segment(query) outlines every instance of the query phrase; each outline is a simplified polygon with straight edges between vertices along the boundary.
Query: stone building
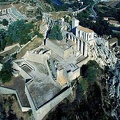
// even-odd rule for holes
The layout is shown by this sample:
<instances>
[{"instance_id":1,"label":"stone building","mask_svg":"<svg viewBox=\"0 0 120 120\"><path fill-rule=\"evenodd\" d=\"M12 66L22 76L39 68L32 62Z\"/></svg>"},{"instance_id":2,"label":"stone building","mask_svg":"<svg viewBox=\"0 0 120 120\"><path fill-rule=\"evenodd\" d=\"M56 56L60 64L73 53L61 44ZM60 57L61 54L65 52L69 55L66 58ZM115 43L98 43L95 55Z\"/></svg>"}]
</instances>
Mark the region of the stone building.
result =
<instances>
[{"instance_id":1,"label":"stone building","mask_svg":"<svg viewBox=\"0 0 120 120\"><path fill-rule=\"evenodd\" d=\"M27 102L28 99L29 106L25 107L22 108L21 100L17 97L22 110L25 111L29 111L27 110L32 109L33 117L34 115L35 120L42 120L48 113L53 108L57 105L64 99L72 93L71 82L80 76L80 67L84 64L85 64L90 60L95 60L102 66L106 65L113 66L116 61L114 54L109 50L108 43L106 40L98 37L95 37L95 35L94 31L79 25L79 21L74 18L72 20L72 32L63 31L63 37L64 39L60 41L56 40L52 40L46 39L46 40L45 44L31 51L27 51L27 53L21 59L13 61L13 73L16 78L20 76L20 80L22 77L23 85L22 90L25 96ZM6 88L2 86L0 86L0 92L4 93L5 90L9 93L18 95L16 91L18 87L12 92ZM21 94L22 98L23 94Z\"/></svg>"},{"instance_id":2,"label":"stone building","mask_svg":"<svg viewBox=\"0 0 120 120\"><path fill-rule=\"evenodd\" d=\"M63 63L57 60L50 49L46 48L46 46L42 46L32 51L28 51L22 59L17 60L13 61L13 73L16 77L21 76L24 78L25 83L24 84L25 88L22 90L26 92L25 93L29 102L35 120L42 120L48 113L48 112L58 104L69 95L71 94L72 90L72 89L70 86L70 82L76 78L80 75L80 69L76 66L67 66L69 67L65 69L65 67ZM71 72L74 74L70 74L70 70L68 69L71 69ZM2 87L0 88L1 90L2 88ZM28 111L30 109L29 107Z\"/></svg>"},{"instance_id":3,"label":"stone building","mask_svg":"<svg viewBox=\"0 0 120 120\"><path fill-rule=\"evenodd\" d=\"M72 33L69 33L69 31L66 35L68 39L73 41L76 45L77 51L79 51L83 56L87 57L88 55L88 51L89 47L88 49L88 44L90 44L94 42L94 33L95 35L94 31L88 28L83 27L79 25L79 20L78 20L74 18L72 20Z\"/></svg>"},{"instance_id":4,"label":"stone building","mask_svg":"<svg viewBox=\"0 0 120 120\"><path fill-rule=\"evenodd\" d=\"M60 41L56 40L51 40L47 39L46 42L46 46L50 49L55 53L61 57L61 58L65 59L73 55L74 53L74 46L69 42L65 40Z\"/></svg>"}]
</instances>

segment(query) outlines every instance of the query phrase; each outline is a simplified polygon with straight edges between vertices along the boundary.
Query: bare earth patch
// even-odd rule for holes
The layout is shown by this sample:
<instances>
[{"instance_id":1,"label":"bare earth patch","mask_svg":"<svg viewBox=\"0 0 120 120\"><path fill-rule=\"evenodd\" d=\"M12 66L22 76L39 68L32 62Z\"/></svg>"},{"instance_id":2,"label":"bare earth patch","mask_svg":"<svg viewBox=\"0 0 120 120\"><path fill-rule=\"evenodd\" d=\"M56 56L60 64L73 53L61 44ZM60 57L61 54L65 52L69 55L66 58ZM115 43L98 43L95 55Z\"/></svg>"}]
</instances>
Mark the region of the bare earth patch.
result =
<instances>
[{"instance_id":1,"label":"bare earth patch","mask_svg":"<svg viewBox=\"0 0 120 120\"><path fill-rule=\"evenodd\" d=\"M24 57L24 54L28 51L32 50L40 46L42 43L43 38L36 38L28 44L23 48L21 50L17 55L17 57L18 59L22 57L23 55Z\"/></svg>"}]
</instances>

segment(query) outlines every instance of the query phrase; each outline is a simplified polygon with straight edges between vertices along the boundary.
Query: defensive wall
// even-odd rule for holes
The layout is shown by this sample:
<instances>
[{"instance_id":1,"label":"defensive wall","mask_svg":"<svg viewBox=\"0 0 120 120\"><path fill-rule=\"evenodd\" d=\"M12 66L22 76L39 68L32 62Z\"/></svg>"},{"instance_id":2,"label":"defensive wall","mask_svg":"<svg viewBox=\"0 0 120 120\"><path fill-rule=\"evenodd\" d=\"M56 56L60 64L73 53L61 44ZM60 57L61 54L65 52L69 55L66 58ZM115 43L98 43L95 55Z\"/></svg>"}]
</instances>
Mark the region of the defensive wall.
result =
<instances>
[{"instance_id":1,"label":"defensive wall","mask_svg":"<svg viewBox=\"0 0 120 120\"><path fill-rule=\"evenodd\" d=\"M80 68L78 68L74 71L71 71L69 74L68 72L69 80L72 81L79 77L80 75Z\"/></svg>"},{"instance_id":2,"label":"defensive wall","mask_svg":"<svg viewBox=\"0 0 120 120\"><path fill-rule=\"evenodd\" d=\"M29 107L26 107L22 106L20 99L16 91L17 90L14 90L9 88L3 87L5 86L0 86L0 94L12 94L16 95L18 102L23 113L24 112L28 111L32 108Z\"/></svg>"},{"instance_id":3,"label":"defensive wall","mask_svg":"<svg viewBox=\"0 0 120 120\"><path fill-rule=\"evenodd\" d=\"M11 67L19 71L18 74L19 75L21 75L25 80L28 79L32 79L32 76L31 76L24 71L17 63L13 62L12 61L13 66ZM27 64L27 63L26 62L26 64ZM14 75L14 72L13 73Z\"/></svg>"},{"instance_id":4,"label":"defensive wall","mask_svg":"<svg viewBox=\"0 0 120 120\"><path fill-rule=\"evenodd\" d=\"M27 51L27 52L24 57L25 59L26 60L35 62L43 64L45 64L45 61L50 57L48 55L44 54L38 54Z\"/></svg>"},{"instance_id":5,"label":"defensive wall","mask_svg":"<svg viewBox=\"0 0 120 120\"><path fill-rule=\"evenodd\" d=\"M94 60L94 58L87 57L87 58L82 61L81 61L78 63L77 64L80 69L81 67L81 66L85 64L90 60Z\"/></svg>"},{"instance_id":6,"label":"defensive wall","mask_svg":"<svg viewBox=\"0 0 120 120\"><path fill-rule=\"evenodd\" d=\"M72 90L70 87L68 88L64 91L55 97L51 100L50 100L37 110L36 110L33 102L30 96L29 92L27 88L27 87L26 85L25 90L26 94L28 98L29 102L33 112L33 114L35 118L35 120L42 120L45 116L45 115L49 114L47 113L51 111L50 110L60 103L63 99L64 99L69 95L71 95L69 94L73 91Z\"/></svg>"}]
</instances>

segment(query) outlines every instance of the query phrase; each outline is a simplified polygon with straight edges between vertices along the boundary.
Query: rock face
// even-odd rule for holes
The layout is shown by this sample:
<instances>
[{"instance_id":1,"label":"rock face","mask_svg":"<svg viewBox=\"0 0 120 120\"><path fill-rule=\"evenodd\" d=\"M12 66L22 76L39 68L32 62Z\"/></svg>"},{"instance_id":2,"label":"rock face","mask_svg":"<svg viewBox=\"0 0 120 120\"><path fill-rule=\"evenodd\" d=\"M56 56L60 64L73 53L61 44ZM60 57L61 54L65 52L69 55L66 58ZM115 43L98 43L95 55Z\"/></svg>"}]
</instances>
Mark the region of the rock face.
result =
<instances>
[{"instance_id":1,"label":"rock face","mask_svg":"<svg viewBox=\"0 0 120 120\"><path fill-rule=\"evenodd\" d=\"M120 61L117 61L115 69L113 74L114 76L108 81L109 87L108 89L109 91L110 100L112 100L112 106L111 115L115 117L117 119L115 120L119 120L120 118Z\"/></svg>"}]
</instances>

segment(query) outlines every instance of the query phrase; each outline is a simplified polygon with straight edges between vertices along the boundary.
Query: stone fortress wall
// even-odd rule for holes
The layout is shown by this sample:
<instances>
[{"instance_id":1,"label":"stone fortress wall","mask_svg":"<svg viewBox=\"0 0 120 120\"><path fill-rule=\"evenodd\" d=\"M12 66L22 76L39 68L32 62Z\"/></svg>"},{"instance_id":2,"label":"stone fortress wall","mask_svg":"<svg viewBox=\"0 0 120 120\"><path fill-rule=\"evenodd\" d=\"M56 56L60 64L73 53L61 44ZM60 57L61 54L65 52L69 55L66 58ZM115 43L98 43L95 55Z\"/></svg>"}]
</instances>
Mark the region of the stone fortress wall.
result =
<instances>
[{"instance_id":1,"label":"stone fortress wall","mask_svg":"<svg viewBox=\"0 0 120 120\"><path fill-rule=\"evenodd\" d=\"M31 108L30 107L26 107L22 106L21 101L20 103L20 99L16 91L17 90L14 90L9 88L3 87L5 86L0 86L0 94L15 94L17 98L19 104L22 111L23 112L29 111Z\"/></svg>"},{"instance_id":2,"label":"stone fortress wall","mask_svg":"<svg viewBox=\"0 0 120 120\"><path fill-rule=\"evenodd\" d=\"M14 71L13 74L14 75L17 77L19 75L20 75L24 78L26 79L24 80L28 79L32 79L32 76L31 76L24 71L17 63L13 62L13 64L12 68L13 68L18 71L20 72L17 72L17 75Z\"/></svg>"},{"instance_id":3,"label":"stone fortress wall","mask_svg":"<svg viewBox=\"0 0 120 120\"><path fill-rule=\"evenodd\" d=\"M68 72L68 76L70 77L68 77L70 81L72 81L79 77L80 75L80 68L79 68L74 71L70 72L70 75Z\"/></svg>"},{"instance_id":4,"label":"stone fortress wall","mask_svg":"<svg viewBox=\"0 0 120 120\"><path fill-rule=\"evenodd\" d=\"M69 72L63 69L63 68L58 70L57 73L57 74L62 75L69 79L68 83L69 82L73 80L80 76L80 67L84 64L85 64L90 60L96 60L98 63L97 59L99 55L105 55L106 58L106 54L105 53L109 53L108 55L108 57L109 57L111 53L110 52L106 50L107 44L105 48L103 47L104 48L100 51L98 51L97 47L98 47L94 38L94 31L91 30L86 28L81 27L78 29L79 20L73 19L73 23L72 25L73 29L74 27L76 28L76 32L75 35L72 33L67 32L68 36L67 40L68 39L75 43L76 48L80 53L81 51L81 56L83 56L86 58L78 63L71 64L74 65L78 66L79 67L74 67L75 69L72 71L72 68L69 69L71 72ZM13 62L13 68L19 71L17 75L21 75L25 80L28 79L32 79L32 80L26 83L25 86L25 92L29 101L30 105L32 109L35 120L42 120L47 113L58 104L65 98L72 93L72 89L73 88L69 87L53 98L48 101L39 108L35 108L31 95L27 87L28 84L33 81L32 76L28 75L17 63ZM49 40L46 40L46 47L47 47L52 50L52 53L54 53L58 55L62 59L66 58L65 59L74 54L73 52L77 52L73 50L73 46L66 49L64 47L56 45L55 43ZM23 58L24 58L24 61L27 65L27 61L30 61L44 64L45 66L46 64L48 69L47 61L48 60L50 56L47 54L42 53L42 54L38 52L39 53L35 53L35 51L28 51ZM19 103L20 101L15 90L8 90L7 87L4 92L4 87L0 87L0 92L4 94L4 93L6 90L6 93L14 94L17 96ZM104 64L103 59L104 58L100 58L101 61L100 64ZM23 110L29 110L28 108L24 108ZM70 63L74 62L72 61L70 61ZM32 68L32 65L31 68L34 69L36 68ZM102 43L99 44L102 45ZM83 29L82 31L81 28ZM75 57L77 56L72 56ZM20 102L19 104L21 104ZM103 45L104 47L104 44ZM112 56L111 57L112 59ZM22 109L22 106L21 107Z\"/></svg>"},{"instance_id":5,"label":"stone fortress wall","mask_svg":"<svg viewBox=\"0 0 120 120\"><path fill-rule=\"evenodd\" d=\"M47 103L43 106L37 111L37 118L40 118L35 120L42 120L47 113L48 115L48 112L62 101L67 97L69 96L72 91L72 90L69 86L69 88L57 96L49 102Z\"/></svg>"},{"instance_id":6,"label":"stone fortress wall","mask_svg":"<svg viewBox=\"0 0 120 120\"><path fill-rule=\"evenodd\" d=\"M45 61L50 57L45 54L41 54L43 55L39 54L38 54L31 52L27 51L27 52L24 57L25 60L32 61L39 63L45 64Z\"/></svg>"},{"instance_id":7,"label":"stone fortress wall","mask_svg":"<svg viewBox=\"0 0 120 120\"><path fill-rule=\"evenodd\" d=\"M41 120L45 117L46 113L47 115L49 111L57 105L68 96L69 96L72 91L72 90L73 89L69 88L60 94L58 95L54 98L41 107L37 110L36 110L32 100L31 99L29 92L27 88L28 87L25 87L25 91L29 100L31 108L32 108L33 114L35 118L35 120Z\"/></svg>"}]
</instances>

